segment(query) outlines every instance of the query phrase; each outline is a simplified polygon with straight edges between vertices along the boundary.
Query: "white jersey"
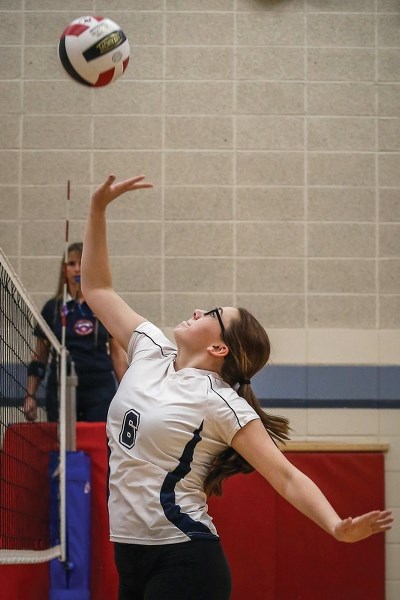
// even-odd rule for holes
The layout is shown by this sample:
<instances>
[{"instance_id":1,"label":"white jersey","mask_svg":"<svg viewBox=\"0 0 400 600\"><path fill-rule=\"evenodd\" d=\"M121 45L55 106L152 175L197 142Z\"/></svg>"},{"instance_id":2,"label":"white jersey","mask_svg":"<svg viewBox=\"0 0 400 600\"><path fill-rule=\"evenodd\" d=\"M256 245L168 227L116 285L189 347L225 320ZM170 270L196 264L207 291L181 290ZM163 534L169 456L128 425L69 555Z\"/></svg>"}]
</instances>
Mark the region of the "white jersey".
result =
<instances>
[{"instance_id":1,"label":"white jersey","mask_svg":"<svg viewBox=\"0 0 400 600\"><path fill-rule=\"evenodd\" d=\"M158 328L149 322L144 322L133 333L128 350L129 367L110 406L108 415L107 430L110 449L110 489L109 504L111 541L123 543L160 544L182 542L200 538L216 539L218 535L207 510L206 496L203 490L203 483L213 458L228 447L235 433L250 421L259 418L256 411L215 373L193 368L185 368L175 372L174 365L177 349Z\"/></svg>"}]
</instances>

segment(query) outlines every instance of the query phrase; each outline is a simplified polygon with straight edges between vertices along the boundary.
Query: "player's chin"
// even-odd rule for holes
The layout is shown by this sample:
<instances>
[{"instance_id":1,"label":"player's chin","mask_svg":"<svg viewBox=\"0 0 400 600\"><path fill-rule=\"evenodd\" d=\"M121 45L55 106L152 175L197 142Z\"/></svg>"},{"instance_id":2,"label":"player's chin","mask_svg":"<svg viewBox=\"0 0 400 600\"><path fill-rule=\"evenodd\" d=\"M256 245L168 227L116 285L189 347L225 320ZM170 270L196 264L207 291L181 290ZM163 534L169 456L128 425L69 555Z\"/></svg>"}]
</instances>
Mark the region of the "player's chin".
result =
<instances>
[{"instance_id":1,"label":"player's chin","mask_svg":"<svg viewBox=\"0 0 400 600\"><path fill-rule=\"evenodd\" d=\"M175 331L180 330L188 329L189 328L189 324L186 321L182 321L182 322L177 325L176 324Z\"/></svg>"},{"instance_id":2,"label":"player's chin","mask_svg":"<svg viewBox=\"0 0 400 600\"><path fill-rule=\"evenodd\" d=\"M174 336L176 344L179 346L180 342L184 340L186 336L187 332L189 328L188 324L184 321L175 326L174 331Z\"/></svg>"}]
</instances>

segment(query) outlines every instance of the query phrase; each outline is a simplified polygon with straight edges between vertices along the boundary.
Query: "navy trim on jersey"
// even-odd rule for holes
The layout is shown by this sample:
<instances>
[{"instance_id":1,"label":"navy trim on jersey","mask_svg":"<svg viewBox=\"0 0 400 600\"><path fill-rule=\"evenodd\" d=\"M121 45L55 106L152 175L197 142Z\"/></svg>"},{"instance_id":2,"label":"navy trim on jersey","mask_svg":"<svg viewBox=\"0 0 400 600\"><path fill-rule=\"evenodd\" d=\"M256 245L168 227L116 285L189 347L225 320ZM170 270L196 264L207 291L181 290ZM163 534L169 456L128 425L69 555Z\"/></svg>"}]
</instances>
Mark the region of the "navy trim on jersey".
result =
<instances>
[{"instance_id":1,"label":"navy trim on jersey","mask_svg":"<svg viewBox=\"0 0 400 600\"><path fill-rule=\"evenodd\" d=\"M164 354L163 349L163 348L161 345L154 341L154 339L146 333L142 331L135 329L134 332L145 336L150 340L151 340L153 344L159 348L162 355L162 356L167 357L173 355L177 356L177 353L173 351L172 351L168 354Z\"/></svg>"},{"instance_id":2,"label":"navy trim on jersey","mask_svg":"<svg viewBox=\"0 0 400 600\"><path fill-rule=\"evenodd\" d=\"M231 409L235 416L238 424L241 429L242 427L242 426L237 415L235 411L232 407L227 401L224 397L215 390L212 385L212 380L210 376L208 376L208 378L210 382L210 386L213 392L221 398L230 409Z\"/></svg>"},{"instance_id":3,"label":"navy trim on jersey","mask_svg":"<svg viewBox=\"0 0 400 600\"><path fill-rule=\"evenodd\" d=\"M201 432L203 428L203 421L199 428L194 431L192 439L186 444L178 465L173 471L168 473L161 488L160 495L160 502L167 519L191 539L220 539L216 535L211 532L209 528L202 523L194 520L188 515L182 512L180 506L176 504L175 489L177 483L185 477L190 472L195 448L197 444L201 441Z\"/></svg>"}]
</instances>

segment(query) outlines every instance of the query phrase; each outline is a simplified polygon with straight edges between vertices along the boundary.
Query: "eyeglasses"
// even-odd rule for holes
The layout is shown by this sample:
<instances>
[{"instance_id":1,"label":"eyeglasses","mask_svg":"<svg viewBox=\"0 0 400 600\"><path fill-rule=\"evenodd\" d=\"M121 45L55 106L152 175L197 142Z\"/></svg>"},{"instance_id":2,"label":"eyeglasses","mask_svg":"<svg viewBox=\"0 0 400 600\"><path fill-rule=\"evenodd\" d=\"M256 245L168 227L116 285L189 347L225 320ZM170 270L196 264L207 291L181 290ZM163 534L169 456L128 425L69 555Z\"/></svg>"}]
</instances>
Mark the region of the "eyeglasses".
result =
<instances>
[{"instance_id":1,"label":"eyeglasses","mask_svg":"<svg viewBox=\"0 0 400 600\"><path fill-rule=\"evenodd\" d=\"M221 316L222 312L222 307L216 307L204 313L203 316L210 316L215 315L217 318L223 335L225 332L225 327L222 320Z\"/></svg>"}]
</instances>

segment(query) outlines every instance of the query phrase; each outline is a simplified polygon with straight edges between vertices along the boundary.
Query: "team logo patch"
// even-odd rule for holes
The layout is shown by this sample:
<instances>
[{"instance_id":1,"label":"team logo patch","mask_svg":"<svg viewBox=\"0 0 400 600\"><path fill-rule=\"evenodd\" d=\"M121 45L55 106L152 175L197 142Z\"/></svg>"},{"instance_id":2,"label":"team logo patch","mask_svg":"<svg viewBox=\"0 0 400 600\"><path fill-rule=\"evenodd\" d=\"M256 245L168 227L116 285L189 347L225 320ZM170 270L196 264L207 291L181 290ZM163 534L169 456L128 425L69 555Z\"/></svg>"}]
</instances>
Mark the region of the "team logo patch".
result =
<instances>
[{"instance_id":1,"label":"team logo patch","mask_svg":"<svg viewBox=\"0 0 400 600\"><path fill-rule=\"evenodd\" d=\"M94 326L93 322L87 319L80 319L75 323L73 328L75 333L78 335L83 336L89 335L93 332L94 328Z\"/></svg>"}]
</instances>

